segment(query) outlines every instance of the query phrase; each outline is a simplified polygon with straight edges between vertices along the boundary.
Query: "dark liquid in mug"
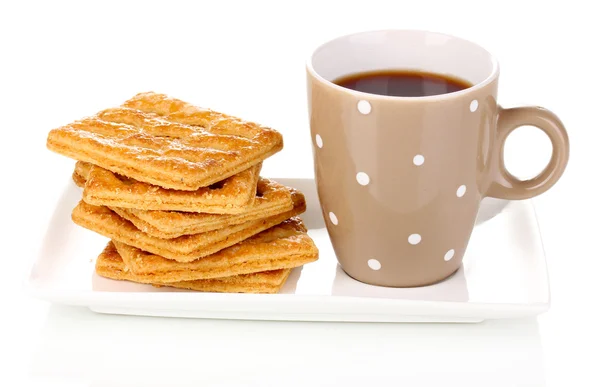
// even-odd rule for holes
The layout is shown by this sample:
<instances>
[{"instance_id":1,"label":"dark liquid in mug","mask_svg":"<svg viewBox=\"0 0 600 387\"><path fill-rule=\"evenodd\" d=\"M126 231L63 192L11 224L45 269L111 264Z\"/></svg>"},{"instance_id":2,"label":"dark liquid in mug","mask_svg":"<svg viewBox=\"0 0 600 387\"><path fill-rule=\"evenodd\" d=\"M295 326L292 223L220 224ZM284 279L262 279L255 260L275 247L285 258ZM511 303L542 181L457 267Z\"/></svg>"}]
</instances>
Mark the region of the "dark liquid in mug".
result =
<instances>
[{"instance_id":1,"label":"dark liquid in mug","mask_svg":"<svg viewBox=\"0 0 600 387\"><path fill-rule=\"evenodd\" d=\"M383 70L369 72L357 73L341 77L332 82L346 88L367 93L389 96L408 97L417 97L430 96L450 93L466 89L472 86L469 82L452 76L438 74L418 71L402 70Z\"/></svg>"}]
</instances>

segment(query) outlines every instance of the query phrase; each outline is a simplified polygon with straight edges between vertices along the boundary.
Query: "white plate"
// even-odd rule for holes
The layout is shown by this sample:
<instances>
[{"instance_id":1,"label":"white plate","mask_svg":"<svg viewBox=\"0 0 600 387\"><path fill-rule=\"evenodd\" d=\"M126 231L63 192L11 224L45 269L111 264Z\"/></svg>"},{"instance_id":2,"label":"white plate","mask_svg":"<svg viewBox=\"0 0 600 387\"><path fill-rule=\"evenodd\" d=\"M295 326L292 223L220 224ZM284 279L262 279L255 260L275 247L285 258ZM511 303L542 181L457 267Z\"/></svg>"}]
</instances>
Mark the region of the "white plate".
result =
<instances>
[{"instance_id":1,"label":"white plate","mask_svg":"<svg viewBox=\"0 0 600 387\"><path fill-rule=\"evenodd\" d=\"M106 244L107 239L75 225L70 218L71 211L81 196L81 191L70 181L58 202L39 255L27 281L27 287L34 296L56 303L85 306L99 313L179 317L278 320L411 322L478 322L482 320L537 315L549 308L549 290L544 252L533 207L530 201L506 202L485 200L462 267L456 274L441 283L426 287L405 289L388 288L366 285L347 276L338 265L324 225L313 179L275 179L281 183L301 189L307 197L308 211L303 217L311 235L320 250L320 260L294 270L280 293L275 295L198 293L111 280L97 276L93 271L95 258Z\"/></svg>"}]
</instances>

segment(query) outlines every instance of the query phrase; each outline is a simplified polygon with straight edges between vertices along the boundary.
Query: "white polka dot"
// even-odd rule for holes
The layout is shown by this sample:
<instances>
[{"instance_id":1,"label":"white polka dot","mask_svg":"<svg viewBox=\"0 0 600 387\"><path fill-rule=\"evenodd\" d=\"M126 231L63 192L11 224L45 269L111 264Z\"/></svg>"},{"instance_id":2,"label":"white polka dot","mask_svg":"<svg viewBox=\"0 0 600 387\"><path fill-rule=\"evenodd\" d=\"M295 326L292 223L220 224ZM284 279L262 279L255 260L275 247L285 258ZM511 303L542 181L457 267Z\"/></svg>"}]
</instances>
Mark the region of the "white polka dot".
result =
<instances>
[{"instance_id":1,"label":"white polka dot","mask_svg":"<svg viewBox=\"0 0 600 387\"><path fill-rule=\"evenodd\" d=\"M449 249L451 250L447 251L444 257L444 260L447 261L451 260L453 257L455 253L454 249Z\"/></svg>"},{"instance_id":2,"label":"white polka dot","mask_svg":"<svg viewBox=\"0 0 600 387\"><path fill-rule=\"evenodd\" d=\"M320 135L318 133L315 137L316 145L320 148L324 147L323 146L323 141Z\"/></svg>"},{"instance_id":3,"label":"white polka dot","mask_svg":"<svg viewBox=\"0 0 600 387\"><path fill-rule=\"evenodd\" d=\"M331 221L334 225L338 225L338 221L337 217L333 212L329 212L329 217Z\"/></svg>"},{"instance_id":4,"label":"white polka dot","mask_svg":"<svg viewBox=\"0 0 600 387\"><path fill-rule=\"evenodd\" d=\"M416 245L420 243L421 241L421 236L418 234L411 234L408 238L408 242L413 245Z\"/></svg>"},{"instance_id":5,"label":"white polka dot","mask_svg":"<svg viewBox=\"0 0 600 387\"><path fill-rule=\"evenodd\" d=\"M367 174L363 172L359 172L356 176L356 179L359 184L364 186L368 185L370 181L370 177Z\"/></svg>"},{"instance_id":6,"label":"white polka dot","mask_svg":"<svg viewBox=\"0 0 600 387\"><path fill-rule=\"evenodd\" d=\"M473 100L470 104L470 110L471 112L475 112L478 108L478 102L477 100Z\"/></svg>"},{"instance_id":7,"label":"white polka dot","mask_svg":"<svg viewBox=\"0 0 600 387\"><path fill-rule=\"evenodd\" d=\"M381 264L378 260L374 259L369 259L368 262L367 261L369 267L373 270L380 270L381 268Z\"/></svg>"},{"instance_id":8,"label":"white polka dot","mask_svg":"<svg viewBox=\"0 0 600 387\"><path fill-rule=\"evenodd\" d=\"M369 102L365 100L360 100L357 105L357 107L360 113L366 115L370 113L371 111L371 106Z\"/></svg>"},{"instance_id":9,"label":"white polka dot","mask_svg":"<svg viewBox=\"0 0 600 387\"><path fill-rule=\"evenodd\" d=\"M466 191L466 186L464 185L460 185L462 186L459 186L456 192L457 197L463 197L465 195Z\"/></svg>"},{"instance_id":10,"label":"white polka dot","mask_svg":"<svg viewBox=\"0 0 600 387\"><path fill-rule=\"evenodd\" d=\"M419 154L415 156L414 155L413 161L414 165L419 166L423 164L425 160L424 156Z\"/></svg>"}]
</instances>

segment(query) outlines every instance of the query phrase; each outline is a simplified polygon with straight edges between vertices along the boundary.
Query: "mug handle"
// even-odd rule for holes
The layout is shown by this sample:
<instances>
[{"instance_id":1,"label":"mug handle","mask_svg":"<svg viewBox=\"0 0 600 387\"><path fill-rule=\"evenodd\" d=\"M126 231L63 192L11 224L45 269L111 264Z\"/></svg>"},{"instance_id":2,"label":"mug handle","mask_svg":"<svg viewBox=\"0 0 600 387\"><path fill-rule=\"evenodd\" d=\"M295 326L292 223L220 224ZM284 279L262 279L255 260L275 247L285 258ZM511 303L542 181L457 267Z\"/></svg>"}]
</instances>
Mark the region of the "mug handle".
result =
<instances>
[{"instance_id":1,"label":"mug handle","mask_svg":"<svg viewBox=\"0 0 600 387\"><path fill-rule=\"evenodd\" d=\"M497 154L495 155L498 161L492 168L493 179L486 196L503 199L516 200L527 199L542 194L554 185L562 175L566 167L569 156L569 139L565 127L557 116L548 110L538 107L519 107L506 109L499 108L496 139L499 146L495 147ZM517 128L525 125L535 126L547 134L552 144L552 156L550 162L540 174L530 180L519 180L507 170L504 161L504 148L507 137Z\"/></svg>"}]
</instances>

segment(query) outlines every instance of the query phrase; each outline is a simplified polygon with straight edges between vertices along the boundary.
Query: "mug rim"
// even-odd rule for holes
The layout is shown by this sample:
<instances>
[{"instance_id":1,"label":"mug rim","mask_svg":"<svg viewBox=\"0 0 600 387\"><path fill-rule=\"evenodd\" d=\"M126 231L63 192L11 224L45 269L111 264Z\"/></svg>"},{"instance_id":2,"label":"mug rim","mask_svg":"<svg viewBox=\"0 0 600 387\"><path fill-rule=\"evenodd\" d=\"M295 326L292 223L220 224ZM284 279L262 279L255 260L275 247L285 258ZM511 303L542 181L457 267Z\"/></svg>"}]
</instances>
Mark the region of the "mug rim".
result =
<instances>
[{"instance_id":1,"label":"mug rim","mask_svg":"<svg viewBox=\"0 0 600 387\"><path fill-rule=\"evenodd\" d=\"M485 87L495 80L499 74L499 63L495 56L491 54L488 50L476 43L460 37L449 34L429 30L407 29L381 29L377 30L367 30L341 35L322 43L313 50L306 61L306 68L310 75L319 81L337 90L348 93L363 99L375 99L397 101L435 101L446 100L460 97L472 93ZM453 92L427 96L410 97L400 96L390 96L359 91L340 86L322 77L314 68L312 63L316 53L327 45L336 41L354 36L381 32L394 32L431 34L438 35L462 41L471 45L475 46L484 51L488 55L493 67L489 75L482 81L468 88Z\"/></svg>"}]
</instances>

